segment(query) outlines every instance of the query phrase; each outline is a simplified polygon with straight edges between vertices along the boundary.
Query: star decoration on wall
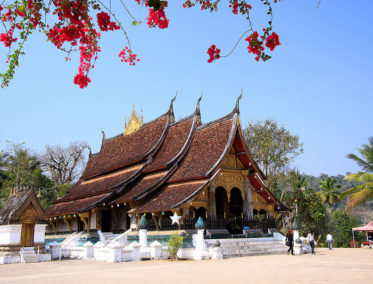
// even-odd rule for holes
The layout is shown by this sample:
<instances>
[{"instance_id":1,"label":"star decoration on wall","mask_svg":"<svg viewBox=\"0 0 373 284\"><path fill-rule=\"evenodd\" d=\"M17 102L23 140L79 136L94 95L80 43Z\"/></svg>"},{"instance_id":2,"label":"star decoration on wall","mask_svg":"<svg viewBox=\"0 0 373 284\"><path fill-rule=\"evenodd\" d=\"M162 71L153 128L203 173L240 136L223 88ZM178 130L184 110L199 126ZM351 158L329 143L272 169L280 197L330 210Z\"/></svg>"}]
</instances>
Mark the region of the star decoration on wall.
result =
<instances>
[{"instance_id":1,"label":"star decoration on wall","mask_svg":"<svg viewBox=\"0 0 373 284\"><path fill-rule=\"evenodd\" d=\"M171 220L172 220L172 224L175 224L175 222L178 226L181 218L181 216L178 216L176 212L175 212L173 216L170 216Z\"/></svg>"}]
</instances>

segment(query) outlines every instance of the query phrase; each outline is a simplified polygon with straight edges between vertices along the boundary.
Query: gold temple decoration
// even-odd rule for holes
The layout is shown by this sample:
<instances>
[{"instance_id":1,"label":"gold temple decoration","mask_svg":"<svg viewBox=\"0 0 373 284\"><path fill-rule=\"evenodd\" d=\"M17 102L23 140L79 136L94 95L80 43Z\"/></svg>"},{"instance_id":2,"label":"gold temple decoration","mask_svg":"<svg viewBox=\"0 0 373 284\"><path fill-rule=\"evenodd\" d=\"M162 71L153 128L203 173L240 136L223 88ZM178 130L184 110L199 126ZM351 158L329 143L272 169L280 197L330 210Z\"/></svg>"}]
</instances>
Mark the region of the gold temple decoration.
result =
<instances>
[{"instance_id":1,"label":"gold temple decoration","mask_svg":"<svg viewBox=\"0 0 373 284\"><path fill-rule=\"evenodd\" d=\"M143 120L142 109L141 112L141 117L139 116L135 110L135 105L133 105L133 110L129 119L128 124L127 121L126 117L125 119L125 129L123 133L123 135L127 135L132 133L138 130L143 124Z\"/></svg>"}]
</instances>

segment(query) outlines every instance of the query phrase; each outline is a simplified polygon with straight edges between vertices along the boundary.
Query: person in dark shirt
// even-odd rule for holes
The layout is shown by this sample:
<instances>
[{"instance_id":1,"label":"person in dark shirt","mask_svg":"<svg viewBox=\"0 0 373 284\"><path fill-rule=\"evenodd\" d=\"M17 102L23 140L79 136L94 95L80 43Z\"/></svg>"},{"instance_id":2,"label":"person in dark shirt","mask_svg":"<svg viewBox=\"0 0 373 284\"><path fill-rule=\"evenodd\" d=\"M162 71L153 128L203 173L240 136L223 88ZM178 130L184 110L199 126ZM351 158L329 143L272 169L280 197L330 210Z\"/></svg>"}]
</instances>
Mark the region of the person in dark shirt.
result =
<instances>
[{"instance_id":1,"label":"person in dark shirt","mask_svg":"<svg viewBox=\"0 0 373 284\"><path fill-rule=\"evenodd\" d=\"M286 236L286 245L290 247L289 248L287 254L289 254L291 252L292 255L294 255L293 246L293 237L292 230L288 230L288 232Z\"/></svg>"}]
</instances>

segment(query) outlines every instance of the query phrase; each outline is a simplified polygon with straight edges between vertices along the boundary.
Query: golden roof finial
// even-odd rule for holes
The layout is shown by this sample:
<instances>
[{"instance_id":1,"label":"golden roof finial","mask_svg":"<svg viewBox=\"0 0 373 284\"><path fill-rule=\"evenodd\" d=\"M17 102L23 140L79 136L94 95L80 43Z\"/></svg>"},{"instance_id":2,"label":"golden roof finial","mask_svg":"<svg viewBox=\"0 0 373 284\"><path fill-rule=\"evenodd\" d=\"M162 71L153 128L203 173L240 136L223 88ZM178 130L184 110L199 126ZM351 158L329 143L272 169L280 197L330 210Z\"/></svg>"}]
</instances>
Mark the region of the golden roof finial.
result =
<instances>
[{"instance_id":1,"label":"golden roof finial","mask_svg":"<svg viewBox=\"0 0 373 284\"><path fill-rule=\"evenodd\" d=\"M126 135L136 131L137 130L142 126L143 122L142 109L141 112L141 120L135 109L135 104L133 104L133 109L130 117L128 121L128 123L126 117L125 118L125 129L123 133L123 135Z\"/></svg>"}]
</instances>

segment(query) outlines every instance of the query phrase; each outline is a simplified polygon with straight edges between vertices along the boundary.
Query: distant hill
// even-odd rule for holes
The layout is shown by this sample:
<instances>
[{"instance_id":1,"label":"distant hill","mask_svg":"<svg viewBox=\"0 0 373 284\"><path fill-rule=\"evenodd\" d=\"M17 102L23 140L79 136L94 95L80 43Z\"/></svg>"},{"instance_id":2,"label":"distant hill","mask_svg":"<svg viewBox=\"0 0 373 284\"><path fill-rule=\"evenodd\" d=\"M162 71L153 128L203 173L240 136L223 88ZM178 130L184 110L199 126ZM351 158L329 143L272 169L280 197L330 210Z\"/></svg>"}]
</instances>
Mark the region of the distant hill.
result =
<instances>
[{"instance_id":1,"label":"distant hill","mask_svg":"<svg viewBox=\"0 0 373 284\"><path fill-rule=\"evenodd\" d=\"M336 176L329 176L326 174L321 173L319 177L317 177L310 175L304 174L310 184L310 188L314 189L317 191L319 191L319 183L320 181L324 181L327 178L325 177L329 177L337 180L337 184L341 185L342 186L341 191L342 192L354 186L358 185L358 183L357 182L353 182L343 179L347 176L346 175L342 175L340 174Z\"/></svg>"}]
</instances>

